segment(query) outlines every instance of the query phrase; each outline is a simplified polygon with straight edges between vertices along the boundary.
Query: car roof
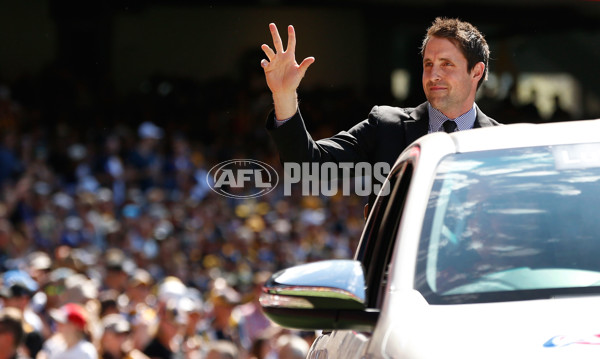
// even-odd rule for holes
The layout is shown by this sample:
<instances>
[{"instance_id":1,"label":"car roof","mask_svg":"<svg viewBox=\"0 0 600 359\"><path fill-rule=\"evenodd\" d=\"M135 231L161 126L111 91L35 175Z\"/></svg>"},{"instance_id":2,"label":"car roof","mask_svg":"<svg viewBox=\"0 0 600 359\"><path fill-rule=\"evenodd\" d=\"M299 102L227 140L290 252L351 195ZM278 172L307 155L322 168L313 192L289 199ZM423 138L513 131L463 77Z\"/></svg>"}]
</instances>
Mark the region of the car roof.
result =
<instances>
[{"instance_id":1,"label":"car roof","mask_svg":"<svg viewBox=\"0 0 600 359\"><path fill-rule=\"evenodd\" d=\"M421 138L414 143L426 152L431 145L437 147L435 152L457 153L514 148L571 144L600 142L600 119L583 120L540 124L522 123L480 128L448 134L441 132L430 134ZM453 146L439 146L444 142L449 145L448 140L452 140ZM440 151L441 147L447 151Z\"/></svg>"}]
</instances>

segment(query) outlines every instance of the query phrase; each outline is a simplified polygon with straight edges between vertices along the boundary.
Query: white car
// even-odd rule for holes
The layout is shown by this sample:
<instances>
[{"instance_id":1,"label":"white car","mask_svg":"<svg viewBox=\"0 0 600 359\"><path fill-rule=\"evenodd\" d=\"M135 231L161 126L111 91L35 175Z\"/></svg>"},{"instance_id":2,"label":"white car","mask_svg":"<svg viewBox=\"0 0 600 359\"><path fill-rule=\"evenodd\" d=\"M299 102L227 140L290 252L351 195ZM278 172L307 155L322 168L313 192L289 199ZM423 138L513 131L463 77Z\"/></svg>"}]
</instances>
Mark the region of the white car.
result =
<instances>
[{"instance_id":1,"label":"white car","mask_svg":"<svg viewBox=\"0 0 600 359\"><path fill-rule=\"evenodd\" d=\"M311 347L308 358L512 358L600 358L600 119L547 124L520 124L470 130L451 134L435 133L422 137L400 155L385 183L392 189L390 195L378 197L368 219L354 260L333 260L304 264L278 272L264 285L261 304L267 316L284 327L311 330L323 330Z\"/></svg>"}]
</instances>

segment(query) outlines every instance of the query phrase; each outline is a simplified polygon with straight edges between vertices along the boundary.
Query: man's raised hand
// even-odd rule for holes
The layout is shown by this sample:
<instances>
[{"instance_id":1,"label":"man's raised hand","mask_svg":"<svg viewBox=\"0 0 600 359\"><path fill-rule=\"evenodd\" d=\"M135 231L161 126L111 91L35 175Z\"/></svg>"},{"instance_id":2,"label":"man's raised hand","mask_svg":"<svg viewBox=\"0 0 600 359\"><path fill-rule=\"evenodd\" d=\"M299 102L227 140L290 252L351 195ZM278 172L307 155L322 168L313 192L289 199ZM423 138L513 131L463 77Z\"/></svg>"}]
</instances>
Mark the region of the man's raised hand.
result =
<instances>
[{"instance_id":1,"label":"man's raised hand","mask_svg":"<svg viewBox=\"0 0 600 359\"><path fill-rule=\"evenodd\" d=\"M296 91L309 66L315 61L314 57L307 57L298 65L295 58L296 37L294 29L292 25L288 26L288 40L287 49L284 50L281 38L275 24L271 23L269 27L272 37L275 51L264 43L261 47L269 60L263 59L261 63L265 73L267 84L273 94L275 106L276 117L282 120L293 116L297 109L297 102Z\"/></svg>"}]
</instances>

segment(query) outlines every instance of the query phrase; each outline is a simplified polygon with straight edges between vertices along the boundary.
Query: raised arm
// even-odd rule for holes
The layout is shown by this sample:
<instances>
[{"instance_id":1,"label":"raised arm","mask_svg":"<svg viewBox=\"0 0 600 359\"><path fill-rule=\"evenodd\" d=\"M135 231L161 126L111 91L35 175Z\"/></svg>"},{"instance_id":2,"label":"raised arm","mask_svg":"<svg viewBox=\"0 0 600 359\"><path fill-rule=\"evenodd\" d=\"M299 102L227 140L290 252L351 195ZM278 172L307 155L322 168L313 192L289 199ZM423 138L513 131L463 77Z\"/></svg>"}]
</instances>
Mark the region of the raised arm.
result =
<instances>
[{"instance_id":1,"label":"raised arm","mask_svg":"<svg viewBox=\"0 0 600 359\"><path fill-rule=\"evenodd\" d=\"M296 37L294 29L292 25L288 26L288 40L287 49L283 49L282 41L275 23L270 23L269 27L272 37L275 50L271 49L268 45L264 44L261 47L269 60L263 59L261 63L265 73L267 84L272 93L275 107L275 115L278 120L284 120L293 116L296 112L298 108L297 89L309 66L315 61L314 57L307 57L298 65L295 58Z\"/></svg>"}]
</instances>

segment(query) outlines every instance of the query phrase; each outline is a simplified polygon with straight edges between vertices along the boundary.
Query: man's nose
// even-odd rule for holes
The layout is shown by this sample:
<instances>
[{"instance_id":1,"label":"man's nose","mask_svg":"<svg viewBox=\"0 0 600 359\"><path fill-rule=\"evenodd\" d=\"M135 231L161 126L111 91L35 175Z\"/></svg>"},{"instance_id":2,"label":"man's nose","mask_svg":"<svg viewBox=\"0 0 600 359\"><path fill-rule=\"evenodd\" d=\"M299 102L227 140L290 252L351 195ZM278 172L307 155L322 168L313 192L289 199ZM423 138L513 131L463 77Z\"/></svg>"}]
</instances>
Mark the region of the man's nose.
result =
<instances>
[{"instance_id":1,"label":"man's nose","mask_svg":"<svg viewBox=\"0 0 600 359\"><path fill-rule=\"evenodd\" d=\"M432 81L438 81L441 79L440 70L439 66L437 66L433 65L429 73L429 80Z\"/></svg>"}]
</instances>

